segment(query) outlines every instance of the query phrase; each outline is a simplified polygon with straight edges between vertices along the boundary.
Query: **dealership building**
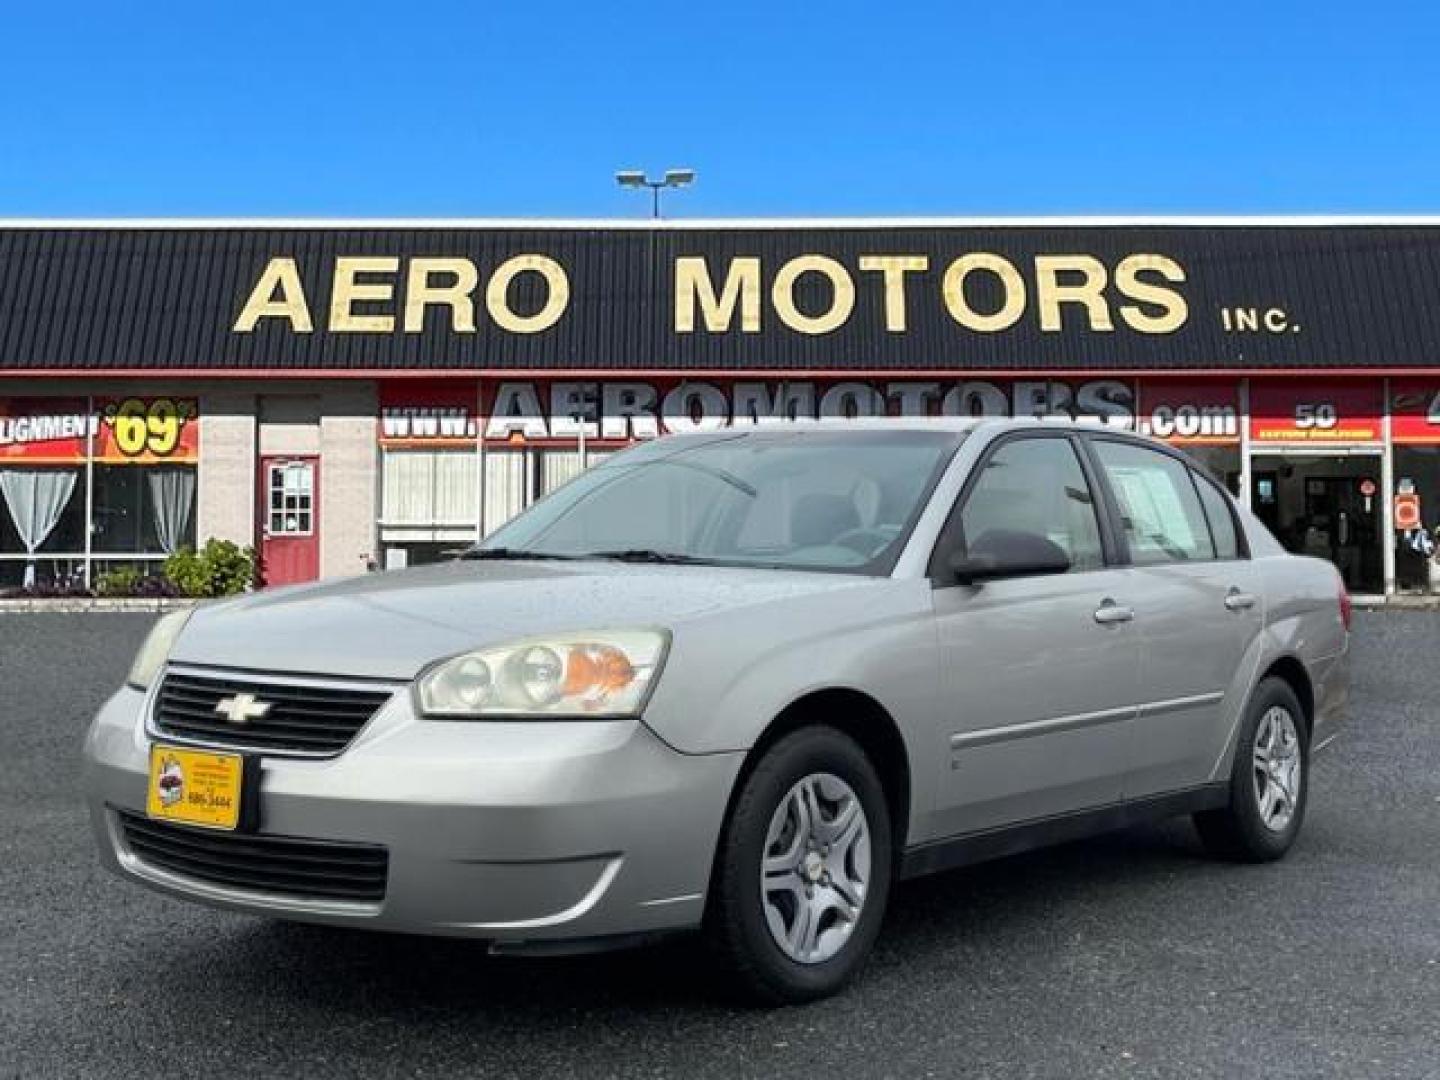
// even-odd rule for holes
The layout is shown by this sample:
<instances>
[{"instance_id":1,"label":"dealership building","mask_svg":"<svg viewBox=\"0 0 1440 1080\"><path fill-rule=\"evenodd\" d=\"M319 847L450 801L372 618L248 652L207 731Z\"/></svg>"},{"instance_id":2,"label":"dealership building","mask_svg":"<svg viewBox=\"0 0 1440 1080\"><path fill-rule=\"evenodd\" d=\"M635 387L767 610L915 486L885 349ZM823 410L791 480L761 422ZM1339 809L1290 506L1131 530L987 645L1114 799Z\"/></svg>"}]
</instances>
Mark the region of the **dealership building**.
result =
<instances>
[{"instance_id":1,"label":"dealership building","mask_svg":"<svg viewBox=\"0 0 1440 1080\"><path fill-rule=\"evenodd\" d=\"M1356 594L1440 592L1435 526L1440 525L1440 219L1129 219L642 222L480 221L0 221L0 586L90 581L122 566L156 569L169 552L213 536L256 546L267 584L429 561L487 534L531 502L617 449L664 433L857 416L1026 415L1073 417L1162 437L1198 456L1294 550L1331 558Z\"/></svg>"}]
</instances>

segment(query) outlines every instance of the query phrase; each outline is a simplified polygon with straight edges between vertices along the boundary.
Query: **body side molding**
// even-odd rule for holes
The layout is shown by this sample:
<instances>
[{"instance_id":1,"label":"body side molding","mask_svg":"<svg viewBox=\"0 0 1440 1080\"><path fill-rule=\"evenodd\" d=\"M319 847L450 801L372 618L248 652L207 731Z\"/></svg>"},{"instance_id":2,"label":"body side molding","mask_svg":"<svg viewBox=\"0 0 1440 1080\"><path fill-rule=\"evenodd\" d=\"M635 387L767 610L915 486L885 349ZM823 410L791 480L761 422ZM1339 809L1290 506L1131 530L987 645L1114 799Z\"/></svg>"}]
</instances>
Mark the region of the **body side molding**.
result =
<instances>
[{"instance_id":1,"label":"body side molding","mask_svg":"<svg viewBox=\"0 0 1440 1080\"><path fill-rule=\"evenodd\" d=\"M1050 845L1075 840L1141 823L1223 806L1230 795L1227 781L1207 784L1132 801L1113 803L1089 809L951 837L908 848L903 854L899 877L904 879L999 858Z\"/></svg>"}]
</instances>

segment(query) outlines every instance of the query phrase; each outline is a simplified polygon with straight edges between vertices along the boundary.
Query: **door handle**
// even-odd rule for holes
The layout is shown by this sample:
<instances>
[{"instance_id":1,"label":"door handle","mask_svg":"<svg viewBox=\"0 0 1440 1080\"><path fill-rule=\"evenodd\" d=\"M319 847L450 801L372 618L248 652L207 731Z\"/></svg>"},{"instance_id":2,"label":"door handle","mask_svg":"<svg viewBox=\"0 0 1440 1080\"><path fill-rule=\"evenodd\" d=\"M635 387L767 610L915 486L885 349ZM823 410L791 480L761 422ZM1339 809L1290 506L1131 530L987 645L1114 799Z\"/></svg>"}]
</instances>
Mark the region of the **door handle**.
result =
<instances>
[{"instance_id":1,"label":"door handle","mask_svg":"<svg viewBox=\"0 0 1440 1080\"><path fill-rule=\"evenodd\" d=\"M1228 592L1224 600L1225 607L1232 612L1240 612L1254 607L1258 599L1255 594L1243 592L1237 588L1232 587Z\"/></svg>"},{"instance_id":2,"label":"door handle","mask_svg":"<svg viewBox=\"0 0 1440 1080\"><path fill-rule=\"evenodd\" d=\"M1119 624L1133 620L1135 616L1134 608L1116 604L1114 600L1107 598L1101 604L1094 613L1094 619L1096 623L1103 625Z\"/></svg>"}]
</instances>

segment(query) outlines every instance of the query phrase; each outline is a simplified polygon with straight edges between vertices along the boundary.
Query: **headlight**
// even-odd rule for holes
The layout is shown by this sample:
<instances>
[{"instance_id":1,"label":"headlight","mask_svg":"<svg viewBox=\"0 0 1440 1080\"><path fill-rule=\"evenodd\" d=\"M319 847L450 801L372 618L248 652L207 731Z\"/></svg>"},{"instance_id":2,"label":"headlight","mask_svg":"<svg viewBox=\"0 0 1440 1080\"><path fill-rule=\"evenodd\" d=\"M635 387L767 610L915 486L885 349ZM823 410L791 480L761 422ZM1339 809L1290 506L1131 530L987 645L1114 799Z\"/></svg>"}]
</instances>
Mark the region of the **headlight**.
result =
<instances>
[{"instance_id":1,"label":"headlight","mask_svg":"<svg viewBox=\"0 0 1440 1080\"><path fill-rule=\"evenodd\" d=\"M625 718L639 716L659 674L669 643L669 634L655 629L551 635L475 651L437 663L422 673L415 684L420 713L436 719L475 719L513 717L560 718Z\"/></svg>"},{"instance_id":2,"label":"headlight","mask_svg":"<svg viewBox=\"0 0 1440 1080\"><path fill-rule=\"evenodd\" d=\"M128 685L141 690L148 689L167 658L175 641L192 613L193 609L166 614L156 623L142 645L134 660L127 679Z\"/></svg>"}]
</instances>

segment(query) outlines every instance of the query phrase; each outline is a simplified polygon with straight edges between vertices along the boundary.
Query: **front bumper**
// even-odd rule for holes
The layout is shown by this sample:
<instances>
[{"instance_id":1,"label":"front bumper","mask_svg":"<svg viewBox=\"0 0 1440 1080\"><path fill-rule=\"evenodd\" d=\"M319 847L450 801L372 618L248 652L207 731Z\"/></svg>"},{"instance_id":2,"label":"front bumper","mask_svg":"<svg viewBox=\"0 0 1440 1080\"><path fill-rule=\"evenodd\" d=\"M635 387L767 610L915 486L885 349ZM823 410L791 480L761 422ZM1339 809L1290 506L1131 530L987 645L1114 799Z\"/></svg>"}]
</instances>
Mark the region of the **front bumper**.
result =
<instances>
[{"instance_id":1,"label":"front bumper","mask_svg":"<svg viewBox=\"0 0 1440 1080\"><path fill-rule=\"evenodd\" d=\"M144 814L151 737L143 729L147 695L126 687L104 704L86 737L84 787L102 860L112 871L162 892L234 910L305 920L397 931L479 937L505 943L558 942L657 932L699 925L718 833L743 754L687 755L674 751L641 722L452 723L417 720L407 694L397 692L342 755L319 761L263 756L259 789L261 834L384 845L390 854L385 899L374 904L304 898L209 883L150 865L127 846L118 811Z\"/></svg>"}]
</instances>

